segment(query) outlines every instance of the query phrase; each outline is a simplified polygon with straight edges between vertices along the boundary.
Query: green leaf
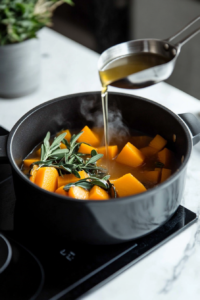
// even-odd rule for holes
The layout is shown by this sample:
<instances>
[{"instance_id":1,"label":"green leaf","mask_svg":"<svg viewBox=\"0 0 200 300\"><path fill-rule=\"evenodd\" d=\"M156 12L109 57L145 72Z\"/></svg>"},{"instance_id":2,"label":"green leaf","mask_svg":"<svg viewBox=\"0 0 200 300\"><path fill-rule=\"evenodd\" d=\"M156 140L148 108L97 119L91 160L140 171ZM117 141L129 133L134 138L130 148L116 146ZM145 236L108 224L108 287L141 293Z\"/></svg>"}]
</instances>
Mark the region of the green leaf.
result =
<instances>
[{"instance_id":1,"label":"green leaf","mask_svg":"<svg viewBox=\"0 0 200 300\"><path fill-rule=\"evenodd\" d=\"M45 136L43 143L44 141L44 145L47 144L49 144L50 134L50 132L47 132L46 137Z\"/></svg>"},{"instance_id":2,"label":"green leaf","mask_svg":"<svg viewBox=\"0 0 200 300\"><path fill-rule=\"evenodd\" d=\"M72 169L72 174L74 174L77 178L81 178L80 174L74 169Z\"/></svg>"},{"instance_id":3,"label":"green leaf","mask_svg":"<svg viewBox=\"0 0 200 300\"><path fill-rule=\"evenodd\" d=\"M64 143L62 144L65 144L67 148L70 148L70 146L69 142L65 139L64 138L62 142Z\"/></svg>"},{"instance_id":4,"label":"green leaf","mask_svg":"<svg viewBox=\"0 0 200 300\"><path fill-rule=\"evenodd\" d=\"M117 198L117 193L114 185L110 183L111 189L113 189L114 194L114 198Z\"/></svg>"},{"instance_id":5,"label":"green leaf","mask_svg":"<svg viewBox=\"0 0 200 300\"><path fill-rule=\"evenodd\" d=\"M76 158L77 157L73 156L69 159L69 164L73 163Z\"/></svg>"},{"instance_id":6,"label":"green leaf","mask_svg":"<svg viewBox=\"0 0 200 300\"><path fill-rule=\"evenodd\" d=\"M80 165L81 164L84 162L82 158L77 155L75 155L75 157Z\"/></svg>"},{"instance_id":7,"label":"green leaf","mask_svg":"<svg viewBox=\"0 0 200 300\"><path fill-rule=\"evenodd\" d=\"M95 163L96 161L103 157L103 154L98 154L92 157L88 160L86 165Z\"/></svg>"},{"instance_id":8,"label":"green leaf","mask_svg":"<svg viewBox=\"0 0 200 300\"><path fill-rule=\"evenodd\" d=\"M94 148L91 152L91 157L93 157L97 155L98 153Z\"/></svg>"},{"instance_id":9,"label":"green leaf","mask_svg":"<svg viewBox=\"0 0 200 300\"><path fill-rule=\"evenodd\" d=\"M48 166L52 164L53 160L51 160L41 161L43 160L32 163L32 165L43 165Z\"/></svg>"},{"instance_id":10,"label":"green leaf","mask_svg":"<svg viewBox=\"0 0 200 300\"><path fill-rule=\"evenodd\" d=\"M69 155L70 154L65 154L65 163L68 163Z\"/></svg>"},{"instance_id":11,"label":"green leaf","mask_svg":"<svg viewBox=\"0 0 200 300\"><path fill-rule=\"evenodd\" d=\"M64 133L60 134L57 138L55 138L51 146L51 150L55 145L59 145L66 135L66 133Z\"/></svg>"},{"instance_id":12,"label":"green leaf","mask_svg":"<svg viewBox=\"0 0 200 300\"><path fill-rule=\"evenodd\" d=\"M60 144L56 145L54 147L50 148L51 150L51 152L53 152L58 149L60 149Z\"/></svg>"},{"instance_id":13,"label":"green leaf","mask_svg":"<svg viewBox=\"0 0 200 300\"><path fill-rule=\"evenodd\" d=\"M102 179L106 181L109 180L110 176L111 175L106 175L106 176L102 178Z\"/></svg>"},{"instance_id":14,"label":"green leaf","mask_svg":"<svg viewBox=\"0 0 200 300\"><path fill-rule=\"evenodd\" d=\"M75 183L71 183L65 186L64 187L63 189L67 191L71 188L70 187L74 186L78 186L83 188L87 190L89 190L94 186L89 182L86 181L84 182L79 181Z\"/></svg>"},{"instance_id":15,"label":"green leaf","mask_svg":"<svg viewBox=\"0 0 200 300\"><path fill-rule=\"evenodd\" d=\"M64 0L62 1L72 6L74 6L75 5L73 1L71 0Z\"/></svg>"},{"instance_id":16,"label":"green leaf","mask_svg":"<svg viewBox=\"0 0 200 300\"><path fill-rule=\"evenodd\" d=\"M69 150L67 149L57 149L59 150L55 150L55 151L51 153L51 156L56 156L58 154L63 154L64 157L64 153L65 154L69 153Z\"/></svg>"},{"instance_id":17,"label":"green leaf","mask_svg":"<svg viewBox=\"0 0 200 300\"><path fill-rule=\"evenodd\" d=\"M80 134L74 135L76 134L72 135L70 142L70 146L73 147L75 144L77 140L83 133L83 132L78 133Z\"/></svg>"},{"instance_id":18,"label":"green leaf","mask_svg":"<svg viewBox=\"0 0 200 300\"><path fill-rule=\"evenodd\" d=\"M43 162L44 159L45 151L43 143L41 146L41 159Z\"/></svg>"},{"instance_id":19,"label":"green leaf","mask_svg":"<svg viewBox=\"0 0 200 300\"><path fill-rule=\"evenodd\" d=\"M98 179L99 180L93 180L92 183L94 185L98 185L96 186L102 187L102 188L107 190L109 187L109 183L108 185L107 181L102 180Z\"/></svg>"}]
</instances>

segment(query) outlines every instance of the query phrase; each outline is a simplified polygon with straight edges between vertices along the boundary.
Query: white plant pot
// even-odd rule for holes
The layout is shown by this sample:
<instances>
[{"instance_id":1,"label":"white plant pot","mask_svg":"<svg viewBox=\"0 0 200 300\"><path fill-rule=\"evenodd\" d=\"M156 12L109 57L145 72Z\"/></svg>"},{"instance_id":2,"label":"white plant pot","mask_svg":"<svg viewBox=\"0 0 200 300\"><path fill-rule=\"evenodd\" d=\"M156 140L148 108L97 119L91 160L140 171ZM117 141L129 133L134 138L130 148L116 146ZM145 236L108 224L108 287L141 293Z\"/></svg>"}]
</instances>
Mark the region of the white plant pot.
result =
<instances>
[{"instance_id":1,"label":"white plant pot","mask_svg":"<svg viewBox=\"0 0 200 300\"><path fill-rule=\"evenodd\" d=\"M39 41L37 38L33 38L20 43L6 45L4 46L0 46L0 97L11 98L19 97L30 93L36 89L39 85L40 79L40 54Z\"/></svg>"}]
</instances>

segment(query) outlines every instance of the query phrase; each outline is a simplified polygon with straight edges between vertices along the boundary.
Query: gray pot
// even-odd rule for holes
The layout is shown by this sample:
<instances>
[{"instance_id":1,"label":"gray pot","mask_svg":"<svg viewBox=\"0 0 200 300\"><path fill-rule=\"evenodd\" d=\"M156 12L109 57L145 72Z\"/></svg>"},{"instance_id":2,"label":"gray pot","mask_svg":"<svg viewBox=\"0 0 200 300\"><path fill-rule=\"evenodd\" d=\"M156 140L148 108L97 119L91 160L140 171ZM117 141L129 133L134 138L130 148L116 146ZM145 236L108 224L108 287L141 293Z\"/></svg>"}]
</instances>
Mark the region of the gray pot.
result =
<instances>
[{"instance_id":1,"label":"gray pot","mask_svg":"<svg viewBox=\"0 0 200 300\"><path fill-rule=\"evenodd\" d=\"M38 87L40 79L40 56L39 41L37 38L33 38L20 43L6 45L4 46L0 46L0 97L11 98L19 97L30 93Z\"/></svg>"}]
</instances>

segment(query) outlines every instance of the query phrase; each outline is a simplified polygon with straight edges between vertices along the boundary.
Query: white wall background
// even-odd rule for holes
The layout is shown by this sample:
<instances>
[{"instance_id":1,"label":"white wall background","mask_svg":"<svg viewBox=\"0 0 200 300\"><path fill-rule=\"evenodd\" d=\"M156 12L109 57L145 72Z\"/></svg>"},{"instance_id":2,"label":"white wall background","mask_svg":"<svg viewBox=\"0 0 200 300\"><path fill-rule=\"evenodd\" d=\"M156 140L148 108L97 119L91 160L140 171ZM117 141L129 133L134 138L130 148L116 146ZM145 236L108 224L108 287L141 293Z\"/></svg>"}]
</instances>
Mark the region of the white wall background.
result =
<instances>
[{"instance_id":1,"label":"white wall background","mask_svg":"<svg viewBox=\"0 0 200 300\"><path fill-rule=\"evenodd\" d=\"M131 37L135 39L142 38L157 38L162 39L167 38L174 34L191 20L200 15L200 0L131 0L132 2L130 13L131 27L132 28ZM180 54L173 74L167 82L188 93L199 99L200 99L200 33L186 44L183 47ZM200 19L199 22L195 25L186 33L188 33L199 27L200 29Z\"/></svg>"}]
</instances>

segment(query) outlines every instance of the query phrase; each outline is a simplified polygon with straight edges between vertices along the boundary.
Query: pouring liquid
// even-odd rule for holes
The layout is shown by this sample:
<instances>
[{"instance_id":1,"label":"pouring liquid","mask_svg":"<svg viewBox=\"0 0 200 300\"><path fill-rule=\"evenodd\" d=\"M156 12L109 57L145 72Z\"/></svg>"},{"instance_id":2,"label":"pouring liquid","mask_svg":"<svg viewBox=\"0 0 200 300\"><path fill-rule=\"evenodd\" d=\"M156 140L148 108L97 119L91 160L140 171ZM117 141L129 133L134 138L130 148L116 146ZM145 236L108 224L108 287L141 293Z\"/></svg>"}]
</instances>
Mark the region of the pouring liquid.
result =
<instances>
[{"instance_id":1,"label":"pouring liquid","mask_svg":"<svg viewBox=\"0 0 200 300\"><path fill-rule=\"evenodd\" d=\"M100 78L102 86L101 96L102 100L102 105L104 125L104 135L106 151L106 157L108 157L109 136L108 131L108 85L125 78L130 75L144 70L153 67L166 63L168 60L164 57L157 54L149 53L136 53L136 54L124 56L115 59L111 61L107 64L104 67L99 73Z\"/></svg>"}]
</instances>

